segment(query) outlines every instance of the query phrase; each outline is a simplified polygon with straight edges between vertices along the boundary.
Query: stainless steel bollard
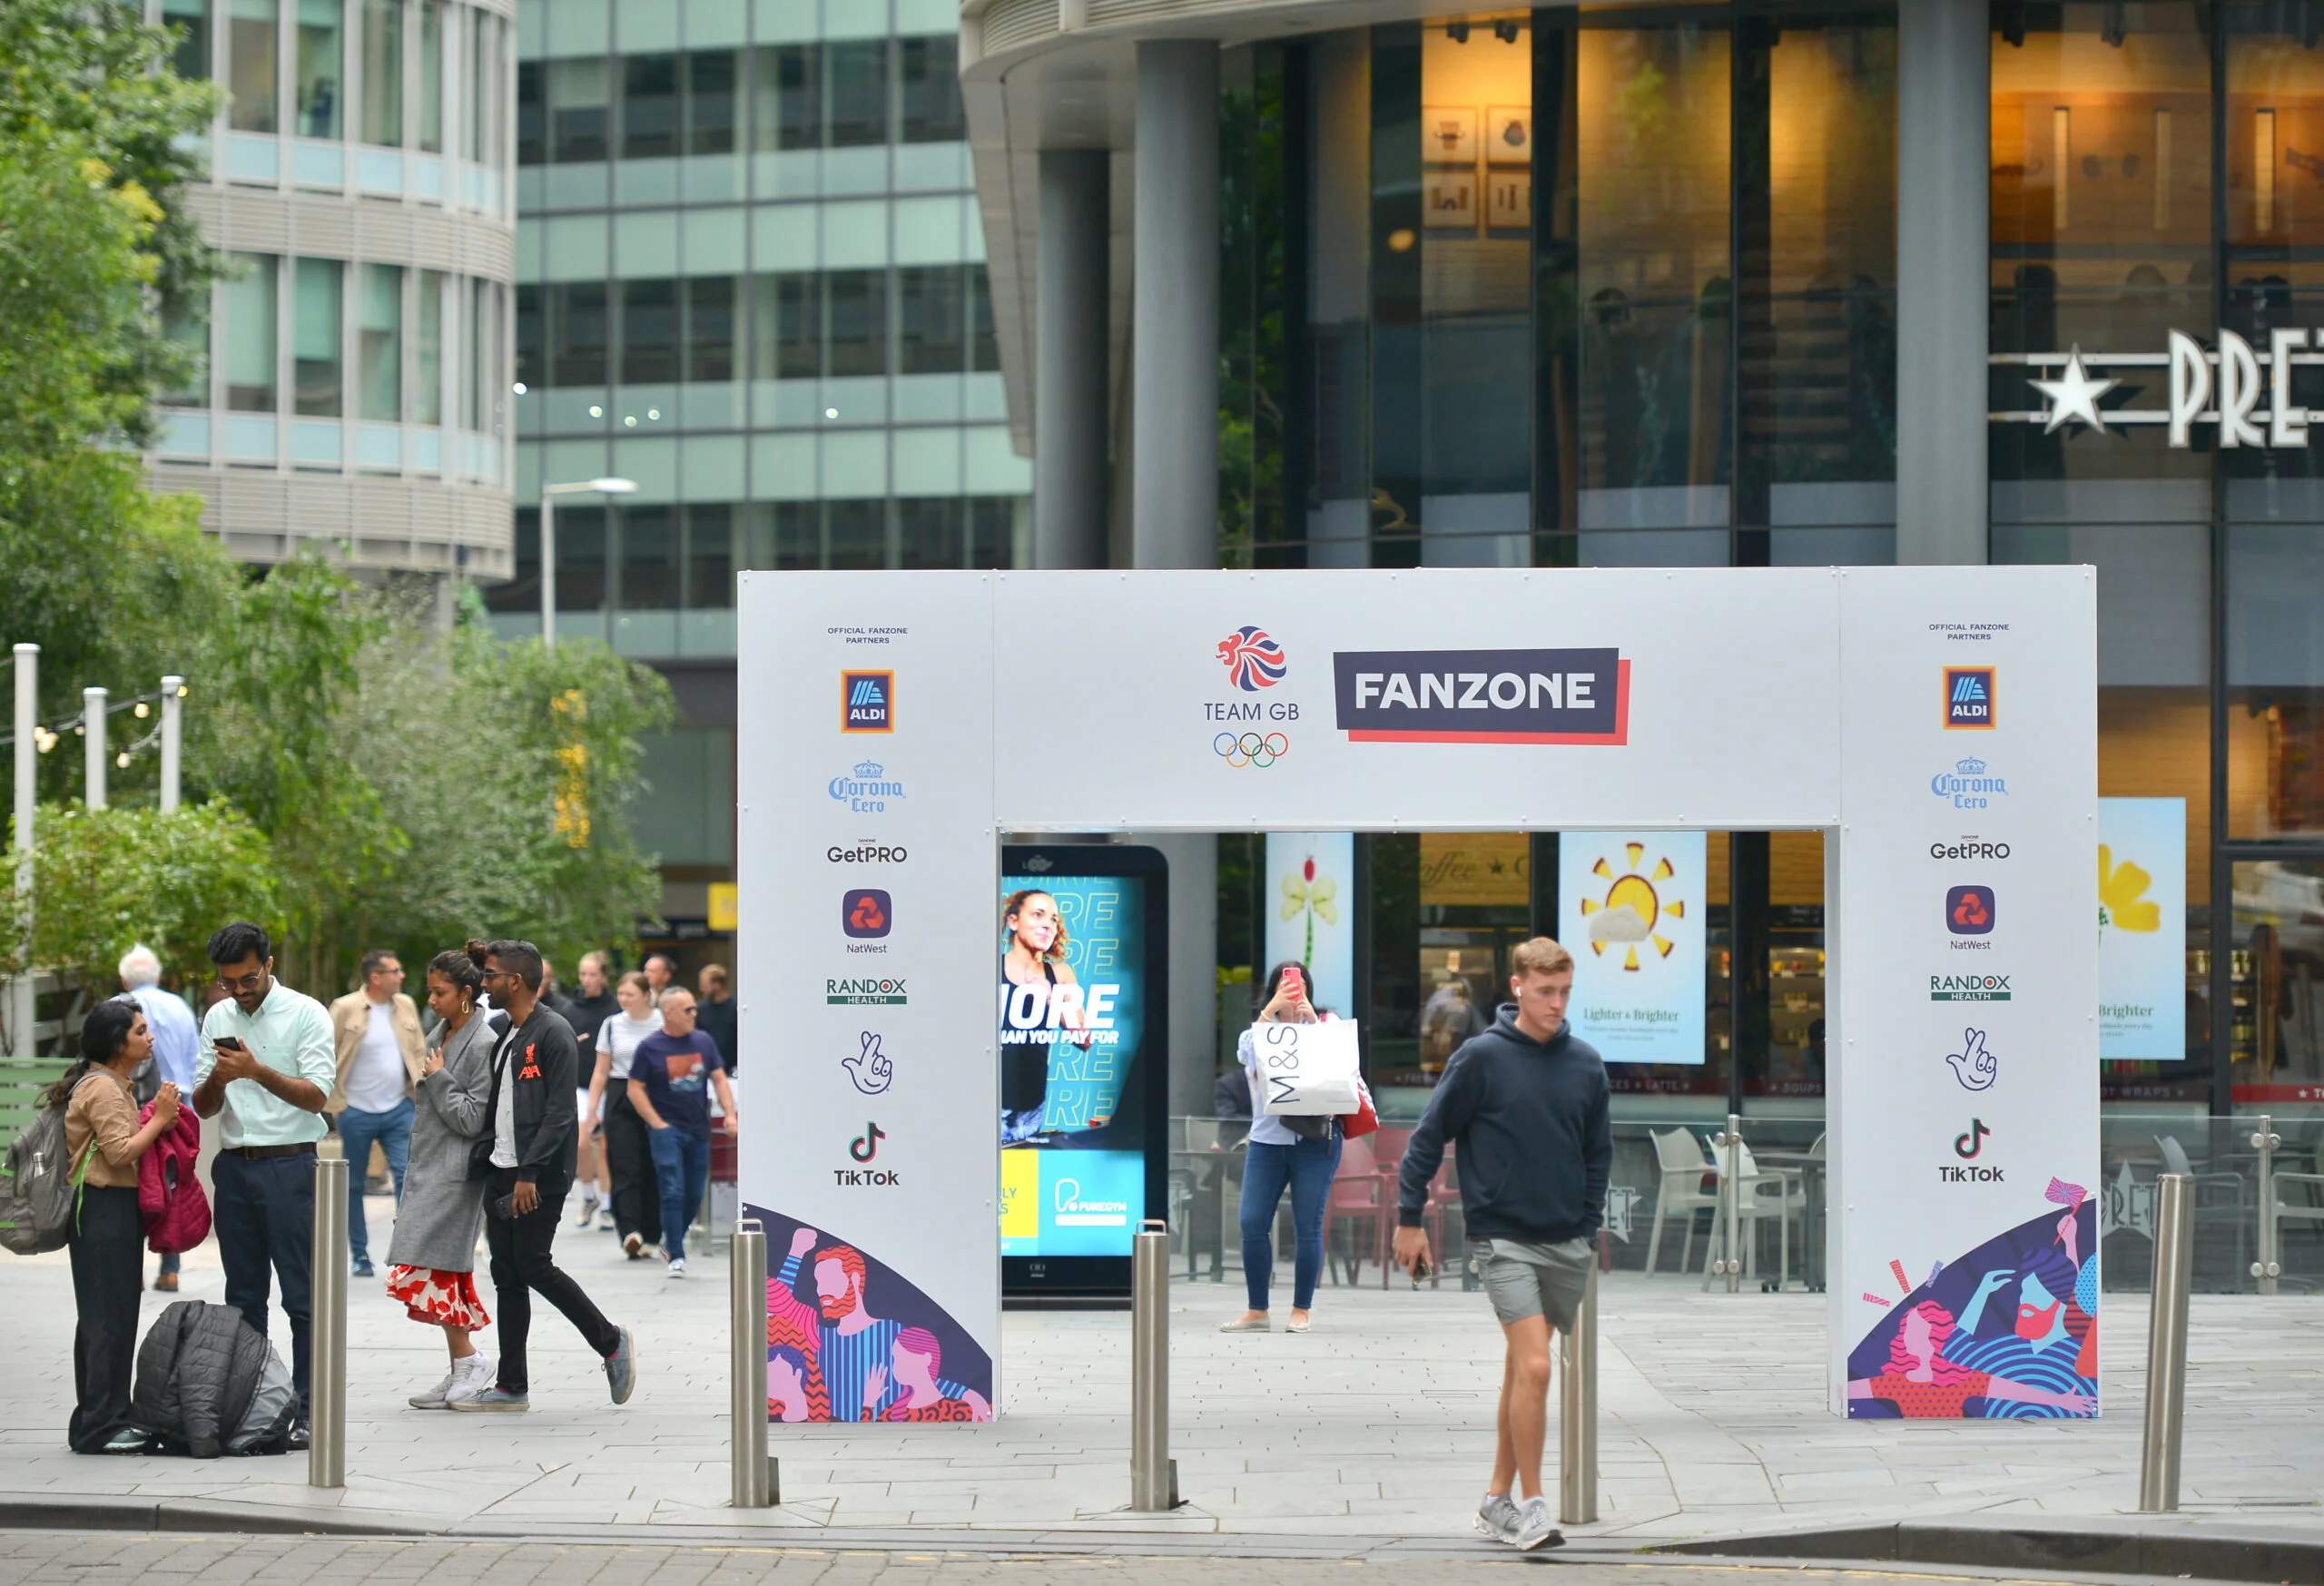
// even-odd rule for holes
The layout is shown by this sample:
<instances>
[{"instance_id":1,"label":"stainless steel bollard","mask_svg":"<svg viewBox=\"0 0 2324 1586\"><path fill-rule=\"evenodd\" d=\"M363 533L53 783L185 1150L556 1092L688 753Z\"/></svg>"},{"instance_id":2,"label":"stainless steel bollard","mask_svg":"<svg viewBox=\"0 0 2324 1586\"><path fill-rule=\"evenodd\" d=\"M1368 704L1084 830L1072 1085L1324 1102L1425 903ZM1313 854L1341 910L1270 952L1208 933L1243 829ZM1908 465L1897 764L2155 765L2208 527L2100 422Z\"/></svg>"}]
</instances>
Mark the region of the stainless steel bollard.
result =
<instances>
[{"instance_id":1,"label":"stainless steel bollard","mask_svg":"<svg viewBox=\"0 0 2324 1586\"><path fill-rule=\"evenodd\" d=\"M2170 1512L2178 1510L2182 1433L2191 1253L2192 1177L2172 1174L2159 1177L2153 1235L2154 1269L2139 1507L2141 1512Z\"/></svg>"},{"instance_id":2,"label":"stainless steel bollard","mask_svg":"<svg viewBox=\"0 0 2324 1586\"><path fill-rule=\"evenodd\" d=\"M755 1218L741 1220L730 1243L731 1394L731 1507L764 1509L776 1502L777 1480L768 1448L767 1356L767 1247L764 1228Z\"/></svg>"},{"instance_id":3,"label":"stainless steel bollard","mask_svg":"<svg viewBox=\"0 0 2324 1586\"><path fill-rule=\"evenodd\" d=\"M1131 1350L1132 1392L1130 1453L1133 1511L1167 1512L1178 1502L1175 1462L1168 1454L1168 1228L1166 1221L1147 1218L1134 1238Z\"/></svg>"},{"instance_id":4,"label":"stainless steel bollard","mask_svg":"<svg viewBox=\"0 0 2324 1586\"><path fill-rule=\"evenodd\" d=\"M347 1292L350 1275L348 1203L350 1164L342 1155L319 1153L314 1163L310 1329L310 1486L334 1489L345 1486Z\"/></svg>"},{"instance_id":5,"label":"stainless steel bollard","mask_svg":"<svg viewBox=\"0 0 2324 1586\"><path fill-rule=\"evenodd\" d=\"M1593 1259L1582 1299L1571 1326L1562 1337L1560 1465L1560 1523L1587 1524L1598 1520L1597 1423L1598 1420L1597 1341L1599 1272Z\"/></svg>"},{"instance_id":6,"label":"stainless steel bollard","mask_svg":"<svg viewBox=\"0 0 2324 1586\"><path fill-rule=\"evenodd\" d=\"M1740 1116L1729 1114L1726 1128L1717 1142L1724 1150L1724 1163L1720 1175L1719 1187L1725 1226L1725 1257L1714 1269L1725 1276L1727 1293L1738 1293L1743 1265L1740 1249L1741 1228L1741 1151Z\"/></svg>"},{"instance_id":7,"label":"stainless steel bollard","mask_svg":"<svg viewBox=\"0 0 2324 1586\"><path fill-rule=\"evenodd\" d=\"M2250 1274L2257 1281L2257 1292L2263 1295L2276 1295L2281 1268L2273 1183L2273 1156L2282 1144L2280 1136L2273 1130L2271 1115L2260 1115L2257 1129L2249 1138L2258 1156L2258 1199L2259 1203L2258 1258L2250 1267Z\"/></svg>"}]
</instances>

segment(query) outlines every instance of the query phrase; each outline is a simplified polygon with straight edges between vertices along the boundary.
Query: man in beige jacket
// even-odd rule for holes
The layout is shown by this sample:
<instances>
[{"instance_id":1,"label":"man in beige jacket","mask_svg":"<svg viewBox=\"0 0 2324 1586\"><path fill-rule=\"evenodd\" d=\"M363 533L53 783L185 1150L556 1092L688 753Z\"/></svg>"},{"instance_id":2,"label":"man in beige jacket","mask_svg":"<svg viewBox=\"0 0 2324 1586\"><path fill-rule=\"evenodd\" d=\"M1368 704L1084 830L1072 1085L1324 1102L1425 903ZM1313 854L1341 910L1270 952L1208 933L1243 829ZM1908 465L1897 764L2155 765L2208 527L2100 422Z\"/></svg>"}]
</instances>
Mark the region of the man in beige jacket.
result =
<instances>
[{"instance_id":1,"label":"man in beige jacket","mask_svg":"<svg viewBox=\"0 0 2324 1586\"><path fill-rule=\"evenodd\" d=\"M379 1144L386 1157L399 1202L403 1189L414 1111L413 1092L421 1072L426 1045L414 1000L401 990L405 972L395 952L376 950L363 955L361 988L336 1000L329 1008L337 1050L337 1079L329 1101L350 1167L348 1228L353 1275L363 1278L375 1275L369 1256L364 1196L371 1148Z\"/></svg>"}]
</instances>

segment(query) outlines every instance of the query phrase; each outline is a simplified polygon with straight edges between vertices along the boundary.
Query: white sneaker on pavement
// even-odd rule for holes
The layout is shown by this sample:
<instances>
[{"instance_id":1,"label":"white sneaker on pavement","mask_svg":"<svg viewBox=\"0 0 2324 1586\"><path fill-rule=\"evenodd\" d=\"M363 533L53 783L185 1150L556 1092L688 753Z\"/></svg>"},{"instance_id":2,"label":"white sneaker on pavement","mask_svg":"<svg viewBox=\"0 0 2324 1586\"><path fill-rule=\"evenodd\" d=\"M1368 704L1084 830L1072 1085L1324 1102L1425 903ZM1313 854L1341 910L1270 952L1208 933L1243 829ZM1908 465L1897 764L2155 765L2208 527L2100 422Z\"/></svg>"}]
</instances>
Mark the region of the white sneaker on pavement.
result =
<instances>
[{"instance_id":1,"label":"white sneaker on pavement","mask_svg":"<svg viewBox=\"0 0 2324 1586\"><path fill-rule=\"evenodd\" d=\"M407 1403L417 1409L439 1410L446 1406L448 1391L454 1384L458 1374L456 1369L448 1372L444 1378L431 1388L409 1397Z\"/></svg>"},{"instance_id":2,"label":"white sneaker on pavement","mask_svg":"<svg viewBox=\"0 0 2324 1586\"><path fill-rule=\"evenodd\" d=\"M454 1379L445 1394L445 1408L478 1394L496 1384L497 1358L480 1349L458 1364L454 1372Z\"/></svg>"},{"instance_id":3,"label":"white sneaker on pavement","mask_svg":"<svg viewBox=\"0 0 2324 1586\"><path fill-rule=\"evenodd\" d=\"M1514 1545L1521 1522L1521 1512L1508 1493L1488 1493L1482 1502L1475 1522L1477 1529L1492 1539Z\"/></svg>"},{"instance_id":4,"label":"white sneaker on pavement","mask_svg":"<svg viewBox=\"0 0 2324 1586\"><path fill-rule=\"evenodd\" d=\"M686 1275L686 1264L684 1257L675 1257L668 1262L667 1276L672 1278L684 1278Z\"/></svg>"},{"instance_id":5,"label":"white sneaker on pavement","mask_svg":"<svg viewBox=\"0 0 2324 1586\"><path fill-rule=\"evenodd\" d=\"M1526 1501L1521 1511L1521 1520L1516 1534L1510 1540L1520 1551L1529 1551L1562 1545L1564 1539L1555 1524L1553 1512L1545 1496L1538 1496Z\"/></svg>"}]
</instances>

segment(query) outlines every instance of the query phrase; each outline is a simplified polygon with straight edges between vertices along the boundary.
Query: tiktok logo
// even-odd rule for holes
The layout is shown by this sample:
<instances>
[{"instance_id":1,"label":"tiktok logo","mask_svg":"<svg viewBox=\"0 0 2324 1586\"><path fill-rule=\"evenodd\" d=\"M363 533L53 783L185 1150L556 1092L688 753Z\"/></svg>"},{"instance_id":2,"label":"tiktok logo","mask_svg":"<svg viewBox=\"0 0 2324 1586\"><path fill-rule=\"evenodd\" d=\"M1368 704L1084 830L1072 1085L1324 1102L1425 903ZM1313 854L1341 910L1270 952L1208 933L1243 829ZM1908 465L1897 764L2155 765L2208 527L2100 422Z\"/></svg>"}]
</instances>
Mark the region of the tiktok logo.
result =
<instances>
[{"instance_id":1,"label":"tiktok logo","mask_svg":"<svg viewBox=\"0 0 2324 1586\"><path fill-rule=\"evenodd\" d=\"M1956 1137L1953 1148L1959 1157L1965 1160L1974 1158L1981 1153L1983 1140L1994 1132L1979 1119L1973 1118L1972 1130Z\"/></svg>"},{"instance_id":2,"label":"tiktok logo","mask_svg":"<svg viewBox=\"0 0 2324 1586\"><path fill-rule=\"evenodd\" d=\"M869 1163L876 1157L880 1141L886 1138L886 1134L873 1122L867 1121L866 1133L851 1141L850 1155L857 1163Z\"/></svg>"}]
</instances>

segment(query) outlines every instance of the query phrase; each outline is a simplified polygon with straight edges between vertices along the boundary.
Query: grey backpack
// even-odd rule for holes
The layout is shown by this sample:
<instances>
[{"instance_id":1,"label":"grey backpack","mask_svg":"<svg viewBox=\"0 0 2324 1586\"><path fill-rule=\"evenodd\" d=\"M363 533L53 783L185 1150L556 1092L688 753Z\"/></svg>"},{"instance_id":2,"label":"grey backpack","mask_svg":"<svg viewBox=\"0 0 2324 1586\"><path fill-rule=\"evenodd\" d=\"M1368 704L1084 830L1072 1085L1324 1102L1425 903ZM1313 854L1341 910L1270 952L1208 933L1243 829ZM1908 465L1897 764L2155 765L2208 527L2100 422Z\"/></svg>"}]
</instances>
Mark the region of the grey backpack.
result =
<instances>
[{"instance_id":1,"label":"grey backpack","mask_svg":"<svg viewBox=\"0 0 2324 1586\"><path fill-rule=\"evenodd\" d=\"M65 1134L66 1101L45 1105L9 1147L4 1168L0 1168L0 1246L21 1256L60 1249L68 1240L80 1173L68 1158Z\"/></svg>"}]
</instances>

